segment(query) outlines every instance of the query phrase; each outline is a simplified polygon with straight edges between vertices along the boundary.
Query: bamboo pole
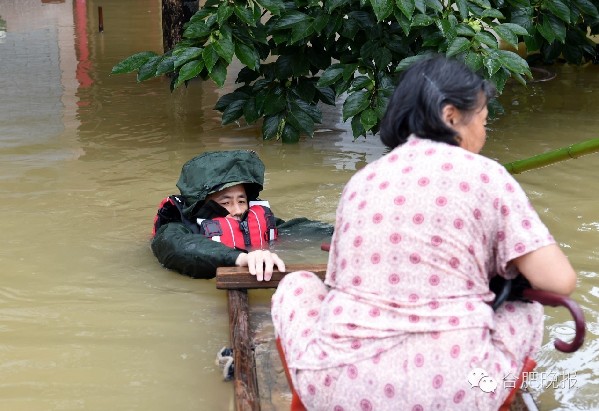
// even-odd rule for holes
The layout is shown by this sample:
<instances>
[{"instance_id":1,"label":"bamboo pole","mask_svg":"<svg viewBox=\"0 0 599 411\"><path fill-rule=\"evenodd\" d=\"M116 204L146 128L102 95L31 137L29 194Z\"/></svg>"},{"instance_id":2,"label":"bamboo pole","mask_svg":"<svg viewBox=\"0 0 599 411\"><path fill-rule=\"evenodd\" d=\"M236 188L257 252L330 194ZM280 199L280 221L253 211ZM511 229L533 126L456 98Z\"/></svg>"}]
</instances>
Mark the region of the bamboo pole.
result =
<instances>
[{"instance_id":1,"label":"bamboo pole","mask_svg":"<svg viewBox=\"0 0 599 411\"><path fill-rule=\"evenodd\" d=\"M593 139L578 143L573 144L569 146L554 150L525 159L504 164L504 167L512 174L518 174L532 169L539 168L561 161L567 160L573 158L577 158L581 156L599 151L599 138Z\"/></svg>"}]
</instances>

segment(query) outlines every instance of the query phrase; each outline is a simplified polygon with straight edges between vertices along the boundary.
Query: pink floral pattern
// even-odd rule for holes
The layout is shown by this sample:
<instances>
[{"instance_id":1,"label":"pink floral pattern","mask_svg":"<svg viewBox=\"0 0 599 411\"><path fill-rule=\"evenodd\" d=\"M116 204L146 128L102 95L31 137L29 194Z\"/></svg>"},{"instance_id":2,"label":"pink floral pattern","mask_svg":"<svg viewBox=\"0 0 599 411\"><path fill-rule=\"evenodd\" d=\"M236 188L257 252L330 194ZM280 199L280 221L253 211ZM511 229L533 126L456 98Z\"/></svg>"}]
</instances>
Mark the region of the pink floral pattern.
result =
<instances>
[{"instance_id":1,"label":"pink floral pattern","mask_svg":"<svg viewBox=\"0 0 599 411\"><path fill-rule=\"evenodd\" d=\"M281 339L295 387L306 406L312 410L440 410L469 409L496 410L510 391L501 383L507 375L518 375L525 357L533 355L540 346L543 330L542 306L512 301L493 313L489 305L494 296L488 286L490 276L497 274L511 279L516 273L508 262L519 256L554 242L519 185L499 163L456 147L411 136L408 142L356 173L345 187L337 210L336 227L331 246L325 284L310 272L291 273L281 282L272 300L272 314L276 332ZM483 368L498 381L497 391L488 393L468 384L468 372L474 368Z\"/></svg>"}]
</instances>

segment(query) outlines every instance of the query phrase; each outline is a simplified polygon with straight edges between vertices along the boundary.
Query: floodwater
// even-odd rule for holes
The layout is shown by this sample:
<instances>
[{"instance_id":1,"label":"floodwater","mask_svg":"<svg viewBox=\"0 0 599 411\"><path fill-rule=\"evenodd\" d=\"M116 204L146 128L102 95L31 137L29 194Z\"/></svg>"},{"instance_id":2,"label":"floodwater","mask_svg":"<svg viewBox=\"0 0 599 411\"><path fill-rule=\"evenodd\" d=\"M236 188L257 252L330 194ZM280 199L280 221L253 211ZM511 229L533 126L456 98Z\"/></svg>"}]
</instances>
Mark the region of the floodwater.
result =
<instances>
[{"instance_id":1,"label":"floodwater","mask_svg":"<svg viewBox=\"0 0 599 411\"><path fill-rule=\"evenodd\" d=\"M232 383L223 382L220 369L213 363L218 350L228 343L228 320L225 295L212 280L193 280L162 268L154 259L148 244L155 207L164 196L176 192L175 185L182 163L204 150L245 148L256 150L267 166L266 185L263 195L282 219L300 216L332 222L340 192L353 173L385 152L376 137L353 140L337 109L327 109L324 123L312 139L292 146L261 140L258 126L220 126L220 114L212 109L218 97L232 89L231 81L222 90L209 83L196 82L171 94L166 78L137 84L134 75L110 76L111 67L126 56L142 50L162 51L160 1L80 0L0 0L0 193L2 197L0 265L0 409L19 411L75 410L232 410ZM580 274L578 291L573 295L585 312L588 330L585 345L575 354L558 353L551 344L554 338L570 339L573 324L564 309L547 308L546 339L539 361L536 395L542 410L598 410L599 304L599 222L597 165L599 153L517 175L532 201ZM599 136L599 66L555 66L556 79L527 87L511 84L501 98L506 114L492 123L485 154L504 163ZM326 255L314 243L283 254L289 262L326 262ZM254 304L268 304L269 291L250 294ZM104 33L98 31L98 6L103 8Z\"/></svg>"}]
</instances>

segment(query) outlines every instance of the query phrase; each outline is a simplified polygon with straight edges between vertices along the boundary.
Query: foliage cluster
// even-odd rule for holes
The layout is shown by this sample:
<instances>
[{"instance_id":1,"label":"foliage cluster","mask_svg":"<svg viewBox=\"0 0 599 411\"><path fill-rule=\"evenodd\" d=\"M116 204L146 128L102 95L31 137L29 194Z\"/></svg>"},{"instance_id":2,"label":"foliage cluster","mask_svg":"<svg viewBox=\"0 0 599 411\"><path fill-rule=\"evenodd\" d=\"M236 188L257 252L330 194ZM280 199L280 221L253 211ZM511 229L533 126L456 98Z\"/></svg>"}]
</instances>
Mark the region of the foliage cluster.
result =
<instances>
[{"instance_id":1,"label":"foliage cluster","mask_svg":"<svg viewBox=\"0 0 599 411\"><path fill-rule=\"evenodd\" d=\"M516 48L523 41L529 51L548 63L559 57L578 65L595 57L596 47L587 35L599 33L599 12L591 0L261 0L208 0L186 24L182 41L171 50L161 55L150 51L134 54L114 66L112 73L137 72L138 82L169 73L173 89L197 77L213 81L222 87L233 59L237 58L243 66L236 78L238 87L217 102L215 109L222 112L222 124L228 124L243 119L250 124L262 119L263 139L280 139L284 142L297 142L301 135L311 136L322 117L319 103L334 105L343 95L343 121L350 120L354 138L376 132L400 72L411 63L429 53L440 53L462 60L470 67L495 83L500 93L510 76L524 84L531 74L527 61L501 44Z\"/></svg>"}]
</instances>

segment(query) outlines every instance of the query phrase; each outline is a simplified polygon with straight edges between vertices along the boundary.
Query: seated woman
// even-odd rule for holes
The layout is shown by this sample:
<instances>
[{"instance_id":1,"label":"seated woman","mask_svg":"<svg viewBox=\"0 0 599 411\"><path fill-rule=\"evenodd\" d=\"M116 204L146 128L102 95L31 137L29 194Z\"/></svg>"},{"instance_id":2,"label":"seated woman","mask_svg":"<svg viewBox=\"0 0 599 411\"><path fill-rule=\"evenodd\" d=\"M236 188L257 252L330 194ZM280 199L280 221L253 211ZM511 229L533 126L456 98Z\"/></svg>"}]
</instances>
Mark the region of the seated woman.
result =
<instances>
[{"instance_id":1,"label":"seated woman","mask_svg":"<svg viewBox=\"0 0 599 411\"><path fill-rule=\"evenodd\" d=\"M265 167L255 152L246 150L206 152L193 158L184 164L177 184L181 194L168 197L162 202L155 219L151 249L163 266L195 278L213 278L219 266L247 266L251 274L256 276L258 281L269 280L275 267L280 271L286 270L281 257L269 250L270 245L281 236L315 237L320 240L331 237L333 227L327 224L302 218L284 221L275 217L266 201L262 201L258 197L263 188Z\"/></svg>"},{"instance_id":2,"label":"seated woman","mask_svg":"<svg viewBox=\"0 0 599 411\"><path fill-rule=\"evenodd\" d=\"M391 151L355 174L345 187L338 206L325 283L309 272L290 273L282 280L272 299L272 319L296 391L308 410L497 410L511 391L504 379L519 375L526 359L537 353L543 337L543 308L539 303L507 302L494 312L490 305L495 295L489 290L489 280L496 275L509 279L521 272L535 288L568 295L575 289L576 274L519 185L499 163L478 154L486 139L487 103L495 91L493 87L461 63L440 56L416 62L403 75L391 99L381 127L381 140Z\"/></svg>"}]
</instances>

